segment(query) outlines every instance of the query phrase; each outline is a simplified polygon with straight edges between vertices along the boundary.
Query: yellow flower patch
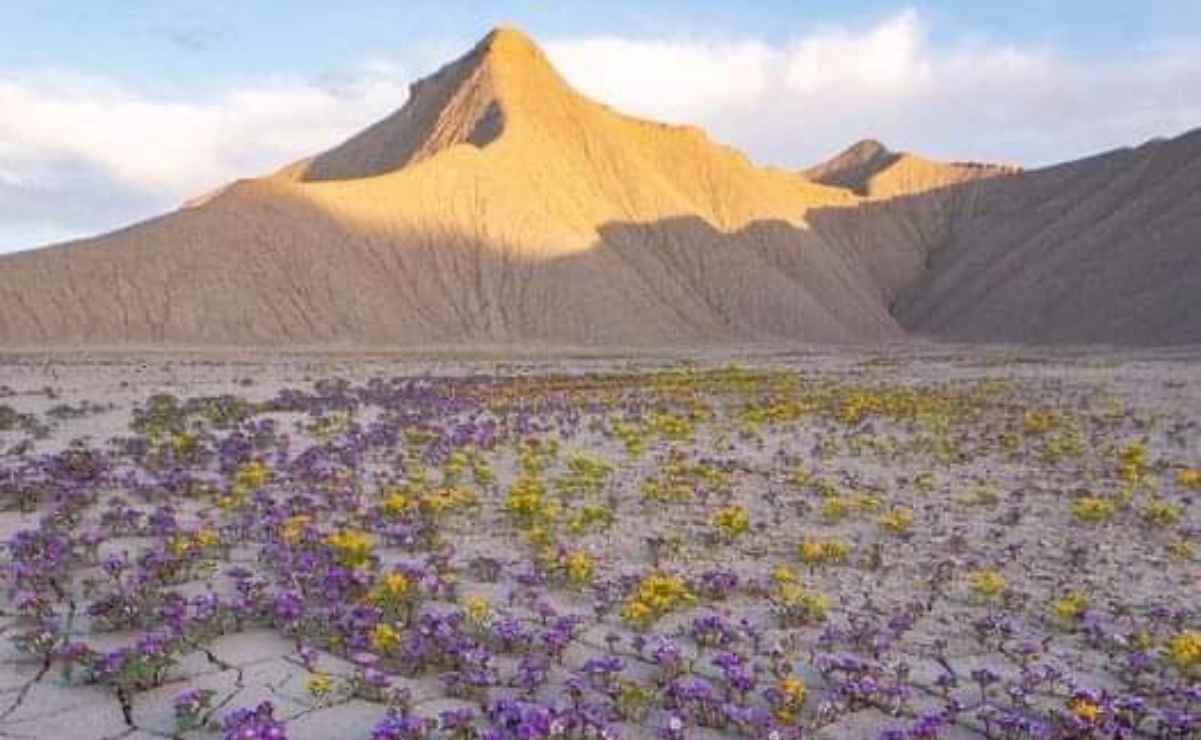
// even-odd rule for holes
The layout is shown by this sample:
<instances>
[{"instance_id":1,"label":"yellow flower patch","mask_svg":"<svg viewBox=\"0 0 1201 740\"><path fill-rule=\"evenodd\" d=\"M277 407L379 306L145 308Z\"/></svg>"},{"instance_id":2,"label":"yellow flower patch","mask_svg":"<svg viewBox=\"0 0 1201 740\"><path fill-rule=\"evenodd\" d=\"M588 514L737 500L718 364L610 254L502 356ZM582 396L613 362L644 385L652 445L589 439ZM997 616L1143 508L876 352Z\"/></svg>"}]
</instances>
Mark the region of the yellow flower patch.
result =
<instances>
[{"instance_id":1,"label":"yellow flower patch","mask_svg":"<svg viewBox=\"0 0 1201 740\"><path fill-rule=\"evenodd\" d=\"M368 564L375 550L375 541L370 535L356 530L342 530L327 537L326 542L334 551L337 559L344 566L350 568L358 568Z\"/></svg>"}]
</instances>

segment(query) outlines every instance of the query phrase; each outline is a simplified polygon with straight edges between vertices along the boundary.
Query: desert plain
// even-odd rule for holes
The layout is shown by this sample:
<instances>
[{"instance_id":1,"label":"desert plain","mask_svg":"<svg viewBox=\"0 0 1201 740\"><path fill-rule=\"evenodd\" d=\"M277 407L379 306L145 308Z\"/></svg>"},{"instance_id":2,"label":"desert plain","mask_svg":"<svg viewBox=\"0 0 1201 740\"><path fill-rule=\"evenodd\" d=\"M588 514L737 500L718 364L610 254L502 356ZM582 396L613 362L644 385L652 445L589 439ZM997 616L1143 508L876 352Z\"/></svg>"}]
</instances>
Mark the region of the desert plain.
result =
<instances>
[{"instance_id":1,"label":"desert plain","mask_svg":"<svg viewBox=\"0 0 1201 740\"><path fill-rule=\"evenodd\" d=\"M0 365L0 535L6 542L0 662L0 735L31 738L268 737L423 738L1196 737L1201 721L1201 589L1197 550L1201 524L1201 369L1195 350L1034 350L1009 347L899 346L670 353L417 354L115 351L7 354Z\"/></svg>"}]
</instances>

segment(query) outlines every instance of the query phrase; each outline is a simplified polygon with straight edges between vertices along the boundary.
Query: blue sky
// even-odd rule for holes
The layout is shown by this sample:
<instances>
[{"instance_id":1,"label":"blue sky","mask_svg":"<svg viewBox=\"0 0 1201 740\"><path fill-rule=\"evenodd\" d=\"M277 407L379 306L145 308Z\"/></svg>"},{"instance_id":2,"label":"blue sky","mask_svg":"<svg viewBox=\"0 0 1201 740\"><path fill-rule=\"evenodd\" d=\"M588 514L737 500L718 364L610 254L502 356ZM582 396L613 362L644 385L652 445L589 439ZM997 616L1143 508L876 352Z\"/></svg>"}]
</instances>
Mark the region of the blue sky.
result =
<instances>
[{"instance_id":1,"label":"blue sky","mask_svg":"<svg viewBox=\"0 0 1201 740\"><path fill-rule=\"evenodd\" d=\"M762 0L753 4L699 0L575 2L563 0L510 0L506 2L388 2L291 0L287 2L256 0L200 2L125 0L58 1L24 0L5 10L6 42L0 46L0 65L7 68L47 65L85 66L153 84L167 80L176 84L211 84L216 80L289 70L320 74L363 54L385 54L407 45L470 40L497 23L515 23L538 37L608 33L639 38L741 34L777 42L824 25L869 23L909 7L917 10L932 23L934 40L946 43L964 36L980 36L1011 43L1051 45L1076 55L1115 53L1201 32L1201 4L1192 0L1146 0L1139 2L1108 0L1008 0L1001 2L950 0L904 4L882 0L848 0L817 2Z\"/></svg>"},{"instance_id":2,"label":"blue sky","mask_svg":"<svg viewBox=\"0 0 1201 740\"><path fill-rule=\"evenodd\" d=\"M866 135L935 157L1003 160L1037 166L1201 126L1201 3L1196 0L929 2L767 0L748 10L743 3L670 0L663 2L512 0L505 2L317 2L47 1L25 0L4 9L0 70L0 252L95 233L156 214L232 178L260 174L336 143L404 102L408 83L457 55L495 24L519 25L544 45L569 82L626 111L659 119L695 123L762 162L800 168Z\"/></svg>"}]
</instances>

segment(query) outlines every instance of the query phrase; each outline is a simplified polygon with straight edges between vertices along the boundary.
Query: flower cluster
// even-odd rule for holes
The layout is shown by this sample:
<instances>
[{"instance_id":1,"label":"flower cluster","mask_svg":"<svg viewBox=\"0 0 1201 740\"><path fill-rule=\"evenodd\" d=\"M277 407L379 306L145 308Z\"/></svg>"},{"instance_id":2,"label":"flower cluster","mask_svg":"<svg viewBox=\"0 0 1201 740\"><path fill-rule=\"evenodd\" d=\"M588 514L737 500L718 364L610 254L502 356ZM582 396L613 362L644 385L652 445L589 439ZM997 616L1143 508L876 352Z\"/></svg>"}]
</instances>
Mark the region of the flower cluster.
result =
<instances>
[{"instance_id":1,"label":"flower cluster","mask_svg":"<svg viewBox=\"0 0 1201 740\"><path fill-rule=\"evenodd\" d=\"M925 738L973 733L997 737L1191 737L1201 730L1201 613L1188 597L1199 532L1196 462L1176 459L1192 426L1182 412L1147 415L1070 384L1002 380L883 380L876 359L849 373L737 368L491 373L352 381L330 377L265 398L153 396L136 408L127 434L101 447L84 440L45 452L33 431L71 424L83 404L44 414L0 411L0 431L18 445L0 459L0 513L12 527L2 567L13 656L40 677L53 669L65 694L85 681L108 689L131 717L142 715L147 691L171 684L177 734L219 731L232 738L279 738L312 713L375 705L373 737L442 740L731 736L762 740L856 733L863 717L874 717L884 738ZM200 688L194 666L231 671L214 640L250 630L281 635L301 676L290 701L229 710L233 698Z\"/></svg>"}]
</instances>

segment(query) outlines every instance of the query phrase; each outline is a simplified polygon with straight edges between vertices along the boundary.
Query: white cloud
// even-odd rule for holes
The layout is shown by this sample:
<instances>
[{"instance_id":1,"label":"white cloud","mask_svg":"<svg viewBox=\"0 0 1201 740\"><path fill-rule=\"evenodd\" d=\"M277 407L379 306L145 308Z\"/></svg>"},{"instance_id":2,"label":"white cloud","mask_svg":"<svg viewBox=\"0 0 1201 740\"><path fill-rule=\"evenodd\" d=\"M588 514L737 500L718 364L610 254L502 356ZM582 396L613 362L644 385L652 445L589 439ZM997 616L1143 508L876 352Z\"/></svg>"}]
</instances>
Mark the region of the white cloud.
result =
<instances>
[{"instance_id":1,"label":"white cloud","mask_svg":"<svg viewBox=\"0 0 1201 740\"><path fill-rule=\"evenodd\" d=\"M933 43L926 22L910 9L866 28L824 27L775 45L737 39L658 41L583 38L561 40L547 46L553 60L576 87L621 109L648 117L697 123L764 162L799 168L837 151L860 137L876 137L895 147L947 158L992 159L1030 165L1047 164L1179 132L1201 124L1201 43L1182 43L1100 59L1076 59L1052 49L967 40L951 45Z\"/></svg>"},{"instance_id":2,"label":"white cloud","mask_svg":"<svg viewBox=\"0 0 1201 740\"><path fill-rule=\"evenodd\" d=\"M401 103L407 95L403 79L383 78L371 71L347 88L333 90L313 84L284 81L233 90L214 100L196 102L153 99L95 77L47 73L16 80L0 78L0 109L13 113L0 119L0 167L17 177L47 161L76 160L100 167L122 186L139 188L179 198L239 176L246 176L327 147Z\"/></svg>"},{"instance_id":3,"label":"white cloud","mask_svg":"<svg viewBox=\"0 0 1201 740\"><path fill-rule=\"evenodd\" d=\"M745 106L761 98L770 87L776 51L766 44L755 41L636 41L613 36L602 36L551 42L546 45L547 54L565 76L589 95L630 112L651 115L660 120L684 123L722 108Z\"/></svg>"},{"instance_id":4,"label":"white cloud","mask_svg":"<svg viewBox=\"0 0 1201 740\"><path fill-rule=\"evenodd\" d=\"M1039 164L1072 158L1201 125L1201 44L1179 43L1102 59L1075 59L1057 50L966 40L958 44L934 43L922 15L907 11L862 28L823 27L778 43L735 37L637 39L600 35L550 40L545 49L567 79L583 91L626 112L666 121L696 123L763 162L800 168L857 140L871 135L897 147L946 158L972 158ZM191 100L153 97L106 78L78 72L0 73L0 228L0 249L32 245L45 235L101 231L164 209L235 178L257 175L329 147L404 103L412 69L424 75L449 58L446 44L426 44L402 59L367 59L355 70L320 80L277 79L236 86L215 97ZM37 224L23 241L19 224Z\"/></svg>"},{"instance_id":5,"label":"white cloud","mask_svg":"<svg viewBox=\"0 0 1201 740\"><path fill-rule=\"evenodd\" d=\"M213 99L192 101L158 99L121 86L108 79L58 71L0 79L0 163L0 252L46 243L46 237L70 237L100 232L154 215L236 178L258 175L326 149L404 103L409 76L396 67L371 62L338 84L279 80L233 89Z\"/></svg>"},{"instance_id":6,"label":"white cloud","mask_svg":"<svg viewBox=\"0 0 1201 740\"><path fill-rule=\"evenodd\" d=\"M931 83L931 61L923 55L924 32L915 11L908 11L861 34L856 34L844 29L829 29L799 40L789 47L780 50L780 62L785 70L784 86L789 93L804 96L813 96L840 92L886 99L900 97L920 90Z\"/></svg>"}]
</instances>

